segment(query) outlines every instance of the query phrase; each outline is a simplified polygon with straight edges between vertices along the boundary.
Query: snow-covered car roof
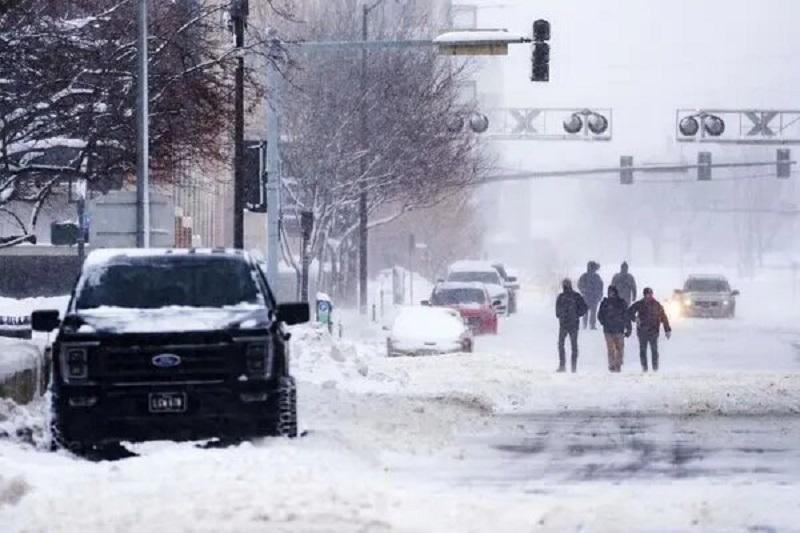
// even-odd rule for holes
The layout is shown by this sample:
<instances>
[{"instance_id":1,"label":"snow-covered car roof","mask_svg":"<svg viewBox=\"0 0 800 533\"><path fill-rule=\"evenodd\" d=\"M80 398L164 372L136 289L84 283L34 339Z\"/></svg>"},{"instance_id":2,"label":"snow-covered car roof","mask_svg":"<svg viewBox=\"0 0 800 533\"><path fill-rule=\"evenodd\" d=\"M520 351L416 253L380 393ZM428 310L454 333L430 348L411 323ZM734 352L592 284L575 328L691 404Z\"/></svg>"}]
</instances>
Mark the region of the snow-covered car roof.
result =
<instances>
[{"instance_id":1,"label":"snow-covered car roof","mask_svg":"<svg viewBox=\"0 0 800 533\"><path fill-rule=\"evenodd\" d=\"M449 272L493 272L497 273L497 269L491 262L487 261L465 260L454 262L448 269Z\"/></svg>"},{"instance_id":2,"label":"snow-covered car roof","mask_svg":"<svg viewBox=\"0 0 800 533\"><path fill-rule=\"evenodd\" d=\"M727 281L727 278L725 276L716 274L694 274L688 276L687 280L706 280L723 281Z\"/></svg>"},{"instance_id":3,"label":"snow-covered car roof","mask_svg":"<svg viewBox=\"0 0 800 533\"><path fill-rule=\"evenodd\" d=\"M441 290L447 290L470 289L478 289L483 291L487 290L485 284L477 282L445 282L438 284L435 288L436 291Z\"/></svg>"},{"instance_id":4,"label":"snow-covered car roof","mask_svg":"<svg viewBox=\"0 0 800 533\"><path fill-rule=\"evenodd\" d=\"M464 331L465 327L462 319L458 311L445 307L409 306L401 309L392 326L392 335L397 339L435 340L440 339L457 339Z\"/></svg>"},{"instance_id":5,"label":"snow-covered car roof","mask_svg":"<svg viewBox=\"0 0 800 533\"><path fill-rule=\"evenodd\" d=\"M106 249L100 249L91 251L88 255L85 262L85 267L96 267L117 262L123 262L128 258L145 259L150 258L185 257L194 257L223 256L244 258L248 257L247 253L241 250L220 248L214 249L209 248L185 249L141 248L110 248Z\"/></svg>"}]
</instances>

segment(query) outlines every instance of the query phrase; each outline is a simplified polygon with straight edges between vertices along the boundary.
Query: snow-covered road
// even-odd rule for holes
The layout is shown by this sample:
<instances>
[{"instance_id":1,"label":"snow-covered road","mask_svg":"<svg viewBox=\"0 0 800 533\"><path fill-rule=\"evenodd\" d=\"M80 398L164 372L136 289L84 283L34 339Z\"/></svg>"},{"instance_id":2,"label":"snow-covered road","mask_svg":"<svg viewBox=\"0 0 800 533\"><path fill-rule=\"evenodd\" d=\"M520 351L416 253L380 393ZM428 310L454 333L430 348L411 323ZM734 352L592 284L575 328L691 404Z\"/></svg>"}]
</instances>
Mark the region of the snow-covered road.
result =
<instances>
[{"instance_id":1,"label":"snow-covered road","mask_svg":"<svg viewBox=\"0 0 800 533\"><path fill-rule=\"evenodd\" d=\"M684 321L676 325L674 339L663 346L662 373L641 375L635 353L629 352L623 375L607 373L602 336L597 332L582 334L580 374L557 375L551 304L532 293L524 296L522 313L503 322L498 338L480 338L475 354L425 358L385 358L381 327L347 322L342 342L313 327L296 329L292 362L300 382L301 425L308 435L294 441L270 439L222 449L200 449L189 444L149 443L133 447L140 456L112 463L88 463L64 453L49 453L29 444L39 440L43 418L41 406L23 410L0 404L0 434L23 429L20 437L0 439L0 530L5 532L290 531L314 532L585 531L800 531L800 453L800 363L797 345L800 333L791 315L775 320L742 306L742 316L732 321Z\"/></svg>"}]
</instances>

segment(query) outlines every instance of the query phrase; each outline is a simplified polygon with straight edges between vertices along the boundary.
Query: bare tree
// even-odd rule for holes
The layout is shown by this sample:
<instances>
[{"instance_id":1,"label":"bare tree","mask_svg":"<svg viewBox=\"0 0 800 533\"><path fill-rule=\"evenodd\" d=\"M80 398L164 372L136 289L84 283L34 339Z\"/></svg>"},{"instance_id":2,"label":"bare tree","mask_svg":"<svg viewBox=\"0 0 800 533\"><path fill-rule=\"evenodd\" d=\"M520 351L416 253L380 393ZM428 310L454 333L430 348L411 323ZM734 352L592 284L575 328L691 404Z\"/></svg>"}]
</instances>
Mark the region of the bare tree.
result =
<instances>
[{"instance_id":1,"label":"bare tree","mask_svg":"<svg viewBox=\"0 0 800 533\"><path fill-rule=\"evenodd\" d=\"M83 177L96 189L104 190L133 173L135 166L136 17L134 0L74 0L66 3L47 0L14 0L0 10L0 144L0 210L11 214L11 203L18 209L11 215L24 235L35 230L38 213L49 196L66 182ZM232 103L232 71L237 52L225 25L230 2L150 2L149 54L151 167L154 180L169 180L175 167L184 161L228 161L230 140L226 135ZM289 7L288 0L274 2L278 14ZM249 73L250 91L259 91L253 76ZM251 38L250 49L260 50L259 41ZM20 215L20 204L28 207L28 216Z\"/></svg>"},{"instance_id":2,"label":"bare tree","mask_svg":"<svg viewBox=\"0 0 800 533\"><path fill-rule=\"evenodd\" d=\"M310 249L319 262L339 262L338 270L347 269L346 260L356 247L359 193L366 189L371 228L388 223L409 212L434 205L478 182L486 168L486 160L474 135L448 131L453 117L471 111L460 104L459 89L467 78L466 65L436 56L435 50L426 48L370 50L366 71L366 91L362 94L360 52L356 49L327 49L298 47L297 68L292 72L290 92L285 99L284 129L289 141L284 152L285 197L290 211L312 210L316 218ZM356 3L318 5L309 11L299 39L330 40L358 40L360 18ZM426 14L412 6L382 20L373 39L404 39L434 32ZM361 111L366 111L366 125L361 120Z\"/></svg>"}]
</instances>

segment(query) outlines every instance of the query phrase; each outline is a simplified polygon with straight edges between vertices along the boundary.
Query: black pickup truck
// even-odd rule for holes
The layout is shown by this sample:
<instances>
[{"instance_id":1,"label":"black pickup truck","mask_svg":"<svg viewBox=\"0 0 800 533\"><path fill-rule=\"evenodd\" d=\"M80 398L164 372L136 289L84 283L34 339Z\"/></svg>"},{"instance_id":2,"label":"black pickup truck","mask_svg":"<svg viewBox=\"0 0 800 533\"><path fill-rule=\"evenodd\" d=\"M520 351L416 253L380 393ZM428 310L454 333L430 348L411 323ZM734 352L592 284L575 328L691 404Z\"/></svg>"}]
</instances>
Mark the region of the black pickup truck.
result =
<instances>
[{"instance_id":1,"label":"black pickup truck","mask_svg":"<svg viewBox=\"0 0 800 533\"><path fill-rule=\"evenodd\" d=\"M284 326L309 321L308 304L277 304L261 270L247 253L227 250L99 250L88 255L63 320L57 311L37 311L31 316L34 331L58 331L52 346L52 431L54 444L81 454L126 442L162 439L174 440L237 439L278 435L293 437L297 432L296 388L289 370L289 334Z\"/></svg>"}]
</instances>

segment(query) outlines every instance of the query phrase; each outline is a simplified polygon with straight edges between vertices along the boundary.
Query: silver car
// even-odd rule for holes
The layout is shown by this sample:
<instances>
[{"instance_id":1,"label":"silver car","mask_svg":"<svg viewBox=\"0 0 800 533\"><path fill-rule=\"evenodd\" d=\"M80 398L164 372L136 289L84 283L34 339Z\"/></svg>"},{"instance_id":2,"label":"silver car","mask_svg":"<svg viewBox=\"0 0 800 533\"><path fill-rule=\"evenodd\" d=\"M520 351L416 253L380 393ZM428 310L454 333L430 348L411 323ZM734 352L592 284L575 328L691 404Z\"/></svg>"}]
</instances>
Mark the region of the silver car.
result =
<instances>
[{"instance_id":1,"label":"silver car","mask_svg":"<svg viewBox=\"0 0 800 533\"><path fill-rule=\"evenodd\" d=\"M736 297L740 295L738 290L732 290L728 281L724 276L714 275L694 275L687 279L682 290L675 290L677 298L681 305L681 315L689 317L722 318L734 318L736 311Z\"/></svg>"}]
</instances>

